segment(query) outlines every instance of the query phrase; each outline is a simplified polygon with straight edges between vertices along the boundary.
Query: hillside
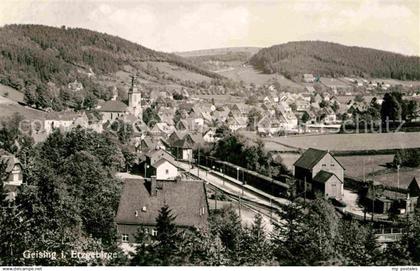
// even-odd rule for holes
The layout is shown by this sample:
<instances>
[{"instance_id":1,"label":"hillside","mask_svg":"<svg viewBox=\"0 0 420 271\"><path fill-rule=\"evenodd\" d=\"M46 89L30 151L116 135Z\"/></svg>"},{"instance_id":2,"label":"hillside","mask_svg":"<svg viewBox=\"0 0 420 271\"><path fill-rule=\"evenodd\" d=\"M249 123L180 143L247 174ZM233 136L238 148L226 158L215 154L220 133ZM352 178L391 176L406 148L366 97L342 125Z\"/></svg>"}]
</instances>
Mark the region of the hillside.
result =
<instances>
[{"instance_id":1,"label":"hillside","mask_svg":"<svg viewBox=\"0 0 420 271\"><path fill-rule=\"evenodd\" d=\"M190 81L202 82L221 78L221 76L198 67L179 56L155 51L142 46L117 37L88 30L76 28L59 28L37 25L8 25L0 28L0 83L13 88L25 94L25 102L39 108L52 108L59 111L69 106L76 109L92 107L98 99L108 100L112 95L112 88L117 87L119 92L128 89L129 74L136 73L140 83L156 87L170 85L175 88L193 85ZM82 83L84 88L82 91L72 91L66 86L76 80Z\"/></svg>"},{"instance_id":2,"label":"hillside","mask_svg":"<svg viewBox=\"0 0 420 271\"><path fill-rule=\"evenodd\" d=\"M399 79L400 80L420 80L420 57L410 56L406 56L394 53L373 49L358 47L351 47L329 42L317 41L303 41L299 42L291 42L262 49L250 59L250 63L256 68L266 73L281 73L288 77L300 77L305 73L310 73L322 76L334 77L343 76L356 76Z\"/></svg>"},{"instance_id":3,"label":"hillside","mask_svg":"<svg viewBox=\"0 0 420 271\"><path fill-rule=\"evenodd\" d=\"M240 67L244 63L248 61L254 54L258 52L260 48L254 47L233 47L229 48L223 48L213 49L199 50L184 52L179 52L175 54L186 58L195 65L207 70L219 73L232 70L232 69Z\"/></svg>"}]
</instances>

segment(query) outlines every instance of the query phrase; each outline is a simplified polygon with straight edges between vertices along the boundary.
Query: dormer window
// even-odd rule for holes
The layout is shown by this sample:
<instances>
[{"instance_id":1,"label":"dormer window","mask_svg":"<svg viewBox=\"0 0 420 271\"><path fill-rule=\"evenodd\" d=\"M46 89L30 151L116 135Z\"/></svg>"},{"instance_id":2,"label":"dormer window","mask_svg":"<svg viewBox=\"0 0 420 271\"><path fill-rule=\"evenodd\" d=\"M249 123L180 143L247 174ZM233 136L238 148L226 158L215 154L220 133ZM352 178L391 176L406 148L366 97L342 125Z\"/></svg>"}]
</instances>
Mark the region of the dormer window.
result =
<instances>
[{"instance_id":1,"label":"dormer window","mask_svg":"<svg viewBox=\"0 0 420 271\"><path fill-rule=\"evenodd\" d=\"M143 212L146 212L147 211L147 207L145 206L143 206L142 209Z\"/></svg>"},{"instance_id":2,"label":"dormer window","mask_svg":"<svg viewBox=\"0 0 420 271\"><path fill-rule=\"evenodd\" d=\"M138 217L139 213L138 215L138 211L135 211L135 217Z\"/></svg>"}]
</instances>

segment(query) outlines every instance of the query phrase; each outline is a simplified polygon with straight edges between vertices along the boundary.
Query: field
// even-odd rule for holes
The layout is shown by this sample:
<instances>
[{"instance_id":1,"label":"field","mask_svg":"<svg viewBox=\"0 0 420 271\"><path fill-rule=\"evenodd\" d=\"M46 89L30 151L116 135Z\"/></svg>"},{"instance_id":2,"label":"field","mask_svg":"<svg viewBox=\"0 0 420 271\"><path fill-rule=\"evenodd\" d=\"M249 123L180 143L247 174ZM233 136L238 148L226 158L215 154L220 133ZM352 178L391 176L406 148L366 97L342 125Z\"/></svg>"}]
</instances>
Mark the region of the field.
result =
<instances>
[{"instance_id":1,"label":"field","mask_svg":"<svg viewBox=\"0 0 420 271\"><path fill-rule=\"evenodd\" d=\"M0 119L3 119L8 117L14 114L14 113L18 113L22 115L26 119L40 119L44 118L45 112L38 110L26 107L23 106L16 103L2 103L0 97Z\"/></svg>"},{"instance_id":2,"label":"field","mask_svg":"<svg viewBox=\"0 0 420 271\"><path fill-rule=\"evenodd\" d=\"M160 72L163 72L175 78L183 80L188 80L198 82L204 81L208 82L212 79L208 77L200 74L199 73L191 72L187 70L171 64L164 62L147 62L149 63L154 67L158 68Z\"/></svg>"},{"instance_id":3,"label":"field","mask_svg":"<svg viewBox=\"0 0 420 271\"><path fill-rule=\"evenodd\" d=\"M2 96L12 100L16 102L23 102L24 100L24 94L8 86L1 84L0 85L0 96Z\"/></svg>"},{"instance_id":4,"label":"field","mask_svg":"<svg viewBox=\"0 0 420 271\"><path fill-rule=\"evenodd\" d=\"M214 99L215 105L232 104L243 103L245 99L242 97L227 95L201 95L197 94L192 96L195 97L206 100L206 101L211 102L213 98Z\"/></svg>"},{"instance_id":5,"label":"field","mask_svg":"<svg viewBox=\"0 0 420 271\"><path fill-rule=\"evenodd\" d=\"M293 90L303 90L304 87L288 79L281 75L277 74L264 74L256 70L250 65L238 65L231 69L220 72L218 72L219 74L236 81L243 81L247 84L253 83L257 85L262 85L271 83L274 81L278 81L282 87L289 87Z\"/></svg>"},{"instance_id":6,"label":"field","mask_svg":"<svg viewBox=\"0 0 420 271\"><path fill-rule=\"evenodd\" d=\"M257 47L229 47L227 48L207 49L190 51L184 52L175 52L175 55L176 54L183 57L188 57L207 56L218 55L232 53L240 52L244 52L249 54L252 55L258 52L261 48Z\"/></svg>"},{"instance_id":7,"label":"field","mask_svg":"<svg viewBox=\"0 0 420 271\"><path fill-rule=\"evenodd\" d=\"M410 133L386 133L378 134L374 133L366 134L341 134L293 136L284 136L280 137L264 138L263 141L270 141L277 144L270 144L271 150L276 151L282 150L285 146L291 148L301 149L314 148L335 151L352 151L375 150L400 149L403 148L420 148L420 132L414 132Z\"/></svg>"},{"instance_id":8,"label":"field","mask_svg":"<svg viewBox=\"0 0 420 271\"><path fill-rule=\"evenodd\" d=\"M393 155L356 155L354 156L335 156L338 161L342 164L345 169L345 175L352 177L363 178L364 174L368 175L369 173L374 172L380 171L386 169L385 164L393 161ZM294 162L299 158L300 154L287 153L283 153L278 155L282 158L283 162L289 170L292 170Z\"/></svg>"},{"instance_id":9,"label":"field","mask_svg":"<svg viewBox=\"0 0 420 271\"><path fill-rule=\"evenodd\" d=\"M386 170L378 174L373 175L375 176L369 177L378 182L385 184L385 185L397 187L398 185L398 173L394 170ZM415 176L418 181L420 178L420 169L418 168L403 168L400 170L399 177L399 184L401 188L407 188L410 183L413 179Z\"/></svg>"}]
</instances>

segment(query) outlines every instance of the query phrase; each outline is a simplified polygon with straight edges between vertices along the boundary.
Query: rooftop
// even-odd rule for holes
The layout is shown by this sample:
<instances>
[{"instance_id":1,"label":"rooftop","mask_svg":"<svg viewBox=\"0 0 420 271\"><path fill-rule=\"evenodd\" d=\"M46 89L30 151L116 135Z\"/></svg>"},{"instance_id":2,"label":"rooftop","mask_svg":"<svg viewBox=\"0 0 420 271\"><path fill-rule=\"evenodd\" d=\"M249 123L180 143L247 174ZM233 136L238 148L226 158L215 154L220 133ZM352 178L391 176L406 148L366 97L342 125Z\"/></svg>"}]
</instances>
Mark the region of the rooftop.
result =
<instances>
[{"instance_id":1,"label":"rooftop","mask_svg":"<svg viewBox=\"0 0 420 271\"><path fill-rule=\"evenodd\" d=\"M208 208L204 186L203 182L193 181L163 182L157 181L158 192L156 196L150 196L148 183L140 179L125 179L123 189L116 218L116 223L121 224L155 225L159 211L166 203L175 217L175 224L179 226L193 226L201 228L207 228ZM204 214L201 212L204 207Z\"/></svg>"}]
</instances>

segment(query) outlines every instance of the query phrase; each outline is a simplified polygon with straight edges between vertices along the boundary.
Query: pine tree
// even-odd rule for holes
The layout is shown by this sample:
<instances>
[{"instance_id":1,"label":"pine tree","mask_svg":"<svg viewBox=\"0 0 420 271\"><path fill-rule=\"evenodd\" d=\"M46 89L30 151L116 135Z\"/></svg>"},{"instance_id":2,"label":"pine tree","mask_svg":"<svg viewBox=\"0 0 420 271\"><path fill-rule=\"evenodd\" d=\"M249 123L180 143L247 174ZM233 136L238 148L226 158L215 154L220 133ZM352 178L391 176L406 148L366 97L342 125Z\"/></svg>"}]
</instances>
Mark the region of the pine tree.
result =
<instances>
[{"instance_id":1,"label":"pine tree","mask_svg":"<svg viewBox=\"0 0 420 271\"><path fill-rule=\"evenodd\" d=\"M180 236L175 224L174 225L175 216L170 212L172 212L167 204L160 209L158 217L156 219L157 227L156 225L157 233L156 239L157 243L155 247L157 256L160 261L160 265L174 265L177 263L178 243L180 240Z\"/></svg>"}]
</instances>

